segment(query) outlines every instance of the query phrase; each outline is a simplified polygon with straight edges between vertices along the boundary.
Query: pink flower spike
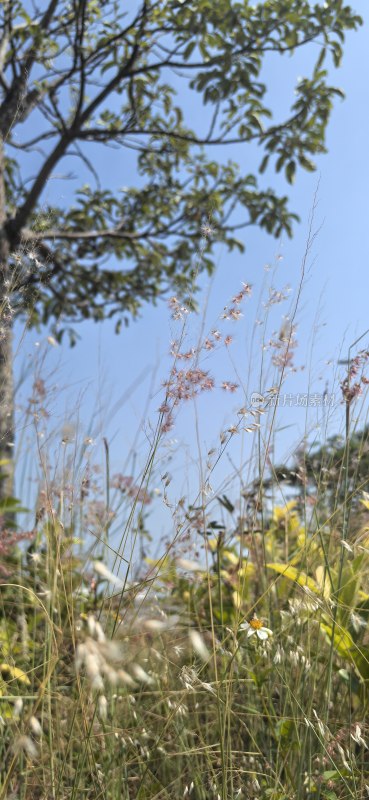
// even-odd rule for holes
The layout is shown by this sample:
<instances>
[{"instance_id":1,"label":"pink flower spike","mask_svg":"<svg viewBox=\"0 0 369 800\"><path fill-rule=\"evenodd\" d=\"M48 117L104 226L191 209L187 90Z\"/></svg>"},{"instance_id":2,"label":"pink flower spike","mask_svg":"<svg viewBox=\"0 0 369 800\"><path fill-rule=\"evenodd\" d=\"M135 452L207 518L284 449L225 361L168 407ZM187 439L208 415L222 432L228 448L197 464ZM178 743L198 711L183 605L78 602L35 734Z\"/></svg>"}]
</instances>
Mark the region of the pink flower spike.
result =
<instances>
[{"instance_id":1,"label":"pink flower spike","mask_svg":"<svg viewBox=\"0 0 369 800\"><path fill-rule=\"evenodd\" d=\"M238 384L227 381L225 381L221 384L221 388L226 391L230 391L232 393L236 391L239 387L239 385Z\"/></svg>"},{"instance_id":2,"label":"pink flower spike","mask_svg":"<svg viewBox=\"0 0 369 800\"><path fill-rule=\"evenodd\" d=\"M229 310L229 317L234 320L237 321L243 316L239 308L233 307Z\"/></svg>"}]
</instances>

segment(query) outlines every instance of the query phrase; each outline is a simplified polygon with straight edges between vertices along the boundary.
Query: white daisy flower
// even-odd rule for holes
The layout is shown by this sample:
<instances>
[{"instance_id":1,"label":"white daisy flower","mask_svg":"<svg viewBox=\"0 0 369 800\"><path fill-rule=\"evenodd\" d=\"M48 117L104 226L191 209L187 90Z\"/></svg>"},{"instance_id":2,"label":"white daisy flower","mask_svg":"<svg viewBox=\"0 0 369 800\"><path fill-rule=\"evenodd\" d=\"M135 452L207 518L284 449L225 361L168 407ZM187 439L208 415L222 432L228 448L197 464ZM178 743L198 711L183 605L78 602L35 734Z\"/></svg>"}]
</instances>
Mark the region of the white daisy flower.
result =
<instances>
[{"instance_id":1,"label":"white daisy flower","mask_svg":"<svg viewBox=\"0 0 369 800\"><path fill-rule=\"evenodd\" d=\"M274 633L270 629L264 626L261 620L255 617L248 622L245 622L240 625L240 631L246 631L248 639L255 634L256 634L259 639L263 641L269 638Z\"/></svg>"}]
</instances>

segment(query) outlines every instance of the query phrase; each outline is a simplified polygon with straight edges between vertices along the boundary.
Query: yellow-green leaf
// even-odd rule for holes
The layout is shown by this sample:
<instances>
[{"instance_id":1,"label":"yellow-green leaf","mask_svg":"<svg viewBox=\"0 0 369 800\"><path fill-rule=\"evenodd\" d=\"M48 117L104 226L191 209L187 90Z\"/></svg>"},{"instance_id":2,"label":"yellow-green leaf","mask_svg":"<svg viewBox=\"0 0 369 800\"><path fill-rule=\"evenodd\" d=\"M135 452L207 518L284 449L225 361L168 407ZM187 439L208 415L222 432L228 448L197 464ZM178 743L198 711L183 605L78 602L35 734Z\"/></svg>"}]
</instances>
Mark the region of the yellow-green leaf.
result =
<instances>
[{"instance_id":1,"label":"yellow-green leaf","mask_svg":"<svg viewBox=\"0 0 369 800\"><path fill-rule=\"evenodd\" d=\"M334 647L336 651L341 657L352 659L353 650L355 646L352 638L349 632L341 626L336 626L333 637ZM330 640L332 640L332 627L321 620L320 624L320 628L326 632Z\"/></svg>"},{"instance_id":2,"label":"yellow-green leaf","mask_svg":"<svg viewBox=\"0 0 369 800\"><path fill-rule=\"evenodd\" d=\"M290 564L276 563L268 563L266 567L280 574L288 579L297 583L303 587L307 587L316 594L321 594L320 590L313 579L303 572Z\"/></svg>"},{"instance_id":3,"label":"yellow-green leaf","mask_svg":"<svg viewBox=\"0 0 369 800\"><path fill-rule=\"evenodd\" d=\"M223 553L224 558L228 561L233 565L237 565L240 561L239 556L230 550L224 550Z\"/></svg>"},{"instance_id":4,"label":"yellow-green leaf","mask_svg":"<svg viewBox=\"0 0 369 800\"><path fill-rule=\"evenodd\" d=\"M16 667L10 665L6 663L2 663L0 666L0 671L3 676L4 680L8 680L8 676L12 680L16 680L26 685L30 685L30 681L27 675L20 669Z\"/></svg>"}]
</instances>

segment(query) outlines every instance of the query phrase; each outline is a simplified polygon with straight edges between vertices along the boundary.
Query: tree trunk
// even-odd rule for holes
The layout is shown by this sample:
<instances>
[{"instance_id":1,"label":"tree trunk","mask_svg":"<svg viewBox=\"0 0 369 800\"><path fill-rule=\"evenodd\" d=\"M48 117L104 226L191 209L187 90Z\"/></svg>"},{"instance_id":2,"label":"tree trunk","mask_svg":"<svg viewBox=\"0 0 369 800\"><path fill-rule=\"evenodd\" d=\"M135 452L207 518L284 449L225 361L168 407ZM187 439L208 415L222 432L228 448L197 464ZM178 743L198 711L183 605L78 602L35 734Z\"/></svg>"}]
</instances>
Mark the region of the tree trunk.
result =
<instances>
[{"instance_id":1,"label":"tree trunk","mask_svg":"<svg viewBox=\"0 0 369 800\"><path fill-rule=\"evenodd\" d=\"M9 311L6 301L2 292L3 288L1 280L0 287L0 391L0 500L13 495L13 483L14 465L13 461L14 451L14 393L12 359L12 320L8 319Z\"/></svg>"},{"instance_id":2,"label":"tree trunk","mask_svg":"<svg viewBox=\"0 0 369 800\"><path fill-rule=\"evenodd\" d=\"M13 495L13 486L14 464L13 458L14 444L14 394L13 371L12 334L11 282L9 263L9 241L5 225L6 221L6 200L4 175L5 161L3 143L0 139L0 475L6 475L0 479L0 500Z\"/></svg>"}]
</instances>

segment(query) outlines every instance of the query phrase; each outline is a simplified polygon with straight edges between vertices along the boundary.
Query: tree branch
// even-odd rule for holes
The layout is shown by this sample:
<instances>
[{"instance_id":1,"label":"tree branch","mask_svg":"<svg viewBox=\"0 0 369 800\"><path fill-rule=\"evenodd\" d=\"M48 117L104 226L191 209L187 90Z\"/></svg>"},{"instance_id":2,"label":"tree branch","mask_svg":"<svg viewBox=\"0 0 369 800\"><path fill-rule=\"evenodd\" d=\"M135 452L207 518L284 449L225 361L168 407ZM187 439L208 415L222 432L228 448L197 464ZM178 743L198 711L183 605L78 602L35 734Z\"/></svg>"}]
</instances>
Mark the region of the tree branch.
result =
<instances>
[{"instance_id":1,"label":"tree branch","mask_svg":"<svg viewBox=\"0 0 369 800\"><path fill-rule=\"evenodd\" d=\"M0 107L0 119L1 117L0 129L2 136L6 138L14 123L20 115L27 96L26 89L29 78L30 72L37 56L37 49L35 39L33 39L32 43L22 59L22 67L18 76L13 68L13 81L8 90L5 98ZM47 28L57 7L59 0L51 0L48 7L39 24L39 31L45 31ZM27 106L30 104L30 110L33 103L37 102L38 90L34 89L29 95ZM15 61L21 62L14 54ZM10 36L8 41L12 42Z\"/></svg>"},{"instance_id":2,"label":"tree branch","mask_svg":"<svg viewBox=\"0 0 369 800\"><path fill-rule=\"evenodd\" d=\"M105 230L78 231L51 229L40 232L35 232L24 227L21 232L21 242L24 243L38 242L50 240L58 240L71 241L104 239L121 239L131 241L141 239L145 234L141 232L134 234L124 232L118 228L105 229Z\"/></svg>"},{"instance_id":3,"label":"tree branch","mask_svg":"<svg viewBox=\"0 0 369 800\"><path fill-rule=\"evenodd\" d=\"M44 163L33 184L23 204L19 209L14 218L7 223L11 241L15 243L30 214L34 208L54 167L65 153L71 140L69 132L62 134L59 141Z\"/></svg>"},{"instance_id":4,"label":"tree branch","mask_svg":"<svg viewBox=\"0 0 369 800\"><path fill-rule=\"evenodd\" d=\"M13 219L8 224L8 228L15 242L35 206L54 167L65 154L68 146L77 136L81 126L87 121L105 99L117 88L124 77L130 74L139 52L139 45L137 41L132 48L132 52L128 60L107 85L98 94L81 114L75 116L70 128L62 133L59 141L43 165L31 188L25 201ZM143 5L143 14L141 24L137 39L141 41L144 30L146 11L146 0ZM59 0L52 0L50 7L55 5Z\"/></svg>"}]
</instances>

